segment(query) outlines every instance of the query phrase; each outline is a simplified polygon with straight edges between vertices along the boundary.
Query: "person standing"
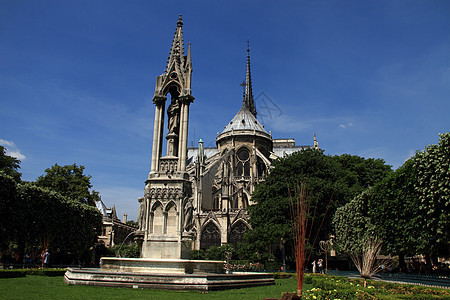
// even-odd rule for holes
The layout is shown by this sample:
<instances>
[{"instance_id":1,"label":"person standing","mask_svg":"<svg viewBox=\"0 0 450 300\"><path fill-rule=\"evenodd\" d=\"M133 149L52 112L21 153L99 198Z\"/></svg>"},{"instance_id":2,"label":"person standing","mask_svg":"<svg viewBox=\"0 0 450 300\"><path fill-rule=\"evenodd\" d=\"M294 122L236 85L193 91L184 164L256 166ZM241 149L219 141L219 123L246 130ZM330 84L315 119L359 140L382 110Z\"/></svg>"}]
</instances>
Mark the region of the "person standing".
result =
<instances>
[{"instance_id":1,"label":"person standing","mask_svg":"<svg viewBox=\"0 0 450 300\"><path fill-rule=\"evenodd\" d=\"M318 261L318 269L319 273L323 274L323 261L324 260L320 259Z\"/></svg>"},{"instance_id":2,"label":"person standing","mask_svg":"<svg viewBox=\"0 0 450 300\"><path fill-rule=\"evenodd\" d=\"M312 272L315 273L316 273L316 261L315 259L312 263Z\"/></svg>"},{"instance_id":3,"label":"person standing","mask_svg":"<svg viewBox=\"0 0 450 300\"><path fill-rule=\"evenodd\" d=\"M45 251L43 255L43 266L44 268L49 266L50 260L50 252L49 254L48 249L45 249Z\"/></svg>"}]
</instances>

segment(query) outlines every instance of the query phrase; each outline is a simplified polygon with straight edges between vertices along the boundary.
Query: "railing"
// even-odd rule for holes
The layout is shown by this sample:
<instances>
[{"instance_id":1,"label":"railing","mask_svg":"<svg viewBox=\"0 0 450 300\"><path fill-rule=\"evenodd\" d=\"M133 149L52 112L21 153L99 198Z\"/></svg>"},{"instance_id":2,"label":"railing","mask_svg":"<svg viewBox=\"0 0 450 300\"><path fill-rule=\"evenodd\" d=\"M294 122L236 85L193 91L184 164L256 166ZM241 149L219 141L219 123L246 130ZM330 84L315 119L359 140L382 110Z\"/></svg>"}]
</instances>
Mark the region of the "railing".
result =
<instances>
[{"instance_id":1,"label":"railing","mask_svg":"<svg viewBox=\"0 0 450 300\"><path fill-rule=\"evenodd\" d=\"M160 158L160 162L159 167L160 172L172 173L177 171L178 165L178 158Z\"/></svg>"}]
</instances>

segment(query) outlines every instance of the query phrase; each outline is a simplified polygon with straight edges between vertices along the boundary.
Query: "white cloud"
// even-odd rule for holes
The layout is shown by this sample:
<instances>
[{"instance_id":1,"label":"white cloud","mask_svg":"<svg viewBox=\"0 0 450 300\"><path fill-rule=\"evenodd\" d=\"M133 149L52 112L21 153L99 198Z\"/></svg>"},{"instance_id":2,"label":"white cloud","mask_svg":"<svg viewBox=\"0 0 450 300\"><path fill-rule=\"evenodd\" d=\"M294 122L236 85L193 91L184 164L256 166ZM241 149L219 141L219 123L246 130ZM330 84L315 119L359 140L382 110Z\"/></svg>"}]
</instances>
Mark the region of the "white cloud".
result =
<instances>
[{"instance_id":1,"label":"white cloud","mask_svg":"<svg viewBox=\"0 0 450 300\"><path fill-rule=\"evenodd\" d=\"M0 145L4 146L6 149L6 154L10 156L14 157L20 160L24 160L26 157L26 156L22 154L13 141L9 141L2 139L0 139Z\"/></svg>"},{"instance_id":2,"label":"white cloud","mask_svg":"<svg viewBox=\"0 0 450 300\"><path fill-rule=\"evenodd\" d=\"M3 140L5 139L0 139L0 145L2 145L6 147L16 147L15 143L11 141Z\"/></svg>"},{"instance_id":3,"label":"white cloud","mask_svg":"<svg viewBox=\"0 0 450 300\"><path fill-rule=\"evenodd\" d=\"M339 126L338 127L346 129L344 128L346 128L354 126L353 125L353 123L349 122L351 123L343 124L339 124Z\"/></svg>"}]
</instances>

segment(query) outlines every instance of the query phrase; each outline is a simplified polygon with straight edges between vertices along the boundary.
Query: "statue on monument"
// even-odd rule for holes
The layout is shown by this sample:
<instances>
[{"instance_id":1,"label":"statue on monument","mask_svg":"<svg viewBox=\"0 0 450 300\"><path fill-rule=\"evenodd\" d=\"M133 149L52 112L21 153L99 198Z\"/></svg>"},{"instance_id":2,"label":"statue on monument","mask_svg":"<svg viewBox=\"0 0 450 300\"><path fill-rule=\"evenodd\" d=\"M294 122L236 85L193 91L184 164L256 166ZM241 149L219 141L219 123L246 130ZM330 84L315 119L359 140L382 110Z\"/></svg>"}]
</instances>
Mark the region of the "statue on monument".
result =
<instances>
[{"instance_id":1,"label":"statue on monument","mask_svg":"<svg viewBox=\"0 0 450 300\"><path fill-rule=\"evenodd\" d=\"M146 202L144 198L142 197L138 199L140 203L139 205L137 219L138 226L139 230L143 230L146 228L144 228L146 213Z\"/></svg>"},{"instance_id":2,"label":"statue on monument","mask_svg":"<svg viewBox=\"0 0 450 300\"><path fill-rule=\"evenodd\" d=\"M169 136L171 134L177 134L178 136L179 124L179 106L178 99L172 97L171 103L168 108L167 112L169 120L168 123Z\"/></svg>"},{"instance_id":3,"label":"statue on monument","mask_svg":"<svg viewBox=\"0 0 450 300\"><path fill-rule=\"evenodd\" d=\"M190 231L191 228L193 224L193 210L194 208L192 203L193 201L194 200L190 198L186 198L185 204L184 207L184 231Z\"/></svg>"}]
</instances>

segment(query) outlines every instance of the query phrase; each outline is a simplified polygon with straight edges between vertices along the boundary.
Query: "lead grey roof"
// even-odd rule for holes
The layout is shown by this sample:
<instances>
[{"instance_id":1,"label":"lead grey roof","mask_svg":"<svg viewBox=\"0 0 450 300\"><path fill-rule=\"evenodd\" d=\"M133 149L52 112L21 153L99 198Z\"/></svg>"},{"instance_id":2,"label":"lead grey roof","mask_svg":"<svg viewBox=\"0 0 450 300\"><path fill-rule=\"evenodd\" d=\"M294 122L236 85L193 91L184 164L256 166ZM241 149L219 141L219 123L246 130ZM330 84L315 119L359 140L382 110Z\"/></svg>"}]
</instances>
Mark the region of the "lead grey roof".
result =
<instances>
[{"instance_id":1,"label":"lead grey roof","mask_svg":"<svg viewBox=\"0 0 450 300\"><path fill-rule=\"evenodd\" d=\"M267 132L252 113L246 107L242 107L239 111L231 121L225 128L222 132L222 134L234 130L254 130L268 134Z\"/></svg>"}]
</instances>

